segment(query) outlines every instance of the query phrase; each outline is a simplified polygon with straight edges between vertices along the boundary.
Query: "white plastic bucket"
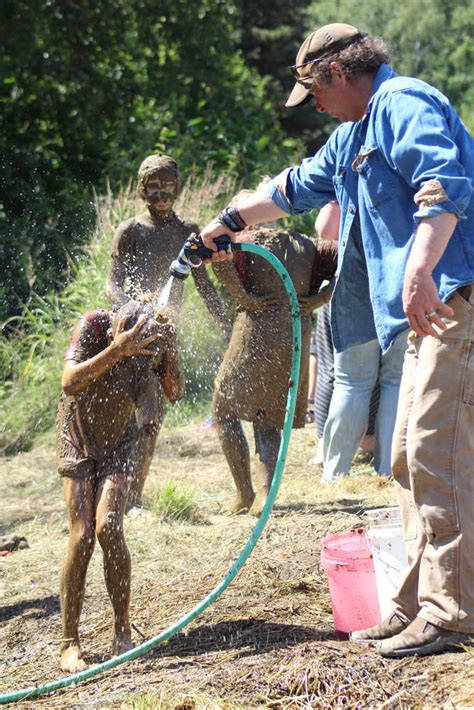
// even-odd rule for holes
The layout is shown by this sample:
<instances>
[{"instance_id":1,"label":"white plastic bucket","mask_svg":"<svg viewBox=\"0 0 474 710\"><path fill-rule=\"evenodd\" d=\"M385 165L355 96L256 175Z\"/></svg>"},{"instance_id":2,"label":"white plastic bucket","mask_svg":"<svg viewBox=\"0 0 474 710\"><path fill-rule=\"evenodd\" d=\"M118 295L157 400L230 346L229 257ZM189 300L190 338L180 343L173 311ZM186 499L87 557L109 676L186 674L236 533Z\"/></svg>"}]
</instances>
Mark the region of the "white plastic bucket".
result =
<instances>
[{"instance_id":1,"label":"white plastic bucket","mask_svg":"<svg viewBox=\"0 0 474 710\"><path fill-rule=\"evenodd\" d=\"M408 567L405 542L404 543L399 507L394 507L369 510L365 513L368 520L367 537L373 557L375 578L380 611L382 619L390 615L392 608L391 601L398 591L402 578Z\"/></svg>"}]
</instances>

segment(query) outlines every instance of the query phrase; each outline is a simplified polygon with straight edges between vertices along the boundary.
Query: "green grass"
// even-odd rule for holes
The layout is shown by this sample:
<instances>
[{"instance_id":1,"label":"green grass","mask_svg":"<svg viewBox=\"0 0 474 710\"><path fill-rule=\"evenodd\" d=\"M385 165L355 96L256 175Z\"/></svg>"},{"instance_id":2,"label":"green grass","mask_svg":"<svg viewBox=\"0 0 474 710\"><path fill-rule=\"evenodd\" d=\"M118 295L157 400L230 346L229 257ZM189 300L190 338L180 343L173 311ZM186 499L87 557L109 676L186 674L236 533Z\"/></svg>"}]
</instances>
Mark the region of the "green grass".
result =
<instances>
[{"instance_id":1,"label":"green grass","mask_svg":"<svg viewBox=\"0 0 474 710\"><path fill-rule=\"evenodd\" d=\"M149 501L148 506L153 513L157 516L181 522L197 522L200 518L193 491L188 487L182 485L169 479L164 486L157 489L152 497Z\"/></svg>"}]
</instances>

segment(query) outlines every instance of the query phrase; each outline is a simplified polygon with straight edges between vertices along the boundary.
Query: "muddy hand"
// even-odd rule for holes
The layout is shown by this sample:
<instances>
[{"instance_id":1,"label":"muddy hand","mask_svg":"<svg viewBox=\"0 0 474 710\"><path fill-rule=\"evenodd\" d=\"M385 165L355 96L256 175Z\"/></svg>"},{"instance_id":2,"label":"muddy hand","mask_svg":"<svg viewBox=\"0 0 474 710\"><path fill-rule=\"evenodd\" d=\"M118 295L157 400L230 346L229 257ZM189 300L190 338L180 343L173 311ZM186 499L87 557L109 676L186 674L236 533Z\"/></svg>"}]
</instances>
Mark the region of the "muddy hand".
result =
<instances>
[{"instance_id":1,"label":"muddy hand","mask_svg":"<svg viewBox=\"0 0 474 710\"><path fill-rule=\"evenodd\" d=\"M315 308L314 304L314 300L312 298L300 297L298 301L300 309L300 316L310 316Z\"/></svg>"},{"instance_id":2,"label":"muddy hand","mask_svg":"<svg viewBox=\"0 0 474 710\"><path fill-rule=\"evenodd\" d=\"M144 327L149 325L150 320L146 315L141 314L134 326L128 330L125 330L126 319L123 319L119 322L113 343L120 349L123 356L128 357L140 355L154 355L157 353L153 349L148 350L147 346L154 342L158 338L158 334L147 335L147 328Z\"/></svg>"}]
</instances>

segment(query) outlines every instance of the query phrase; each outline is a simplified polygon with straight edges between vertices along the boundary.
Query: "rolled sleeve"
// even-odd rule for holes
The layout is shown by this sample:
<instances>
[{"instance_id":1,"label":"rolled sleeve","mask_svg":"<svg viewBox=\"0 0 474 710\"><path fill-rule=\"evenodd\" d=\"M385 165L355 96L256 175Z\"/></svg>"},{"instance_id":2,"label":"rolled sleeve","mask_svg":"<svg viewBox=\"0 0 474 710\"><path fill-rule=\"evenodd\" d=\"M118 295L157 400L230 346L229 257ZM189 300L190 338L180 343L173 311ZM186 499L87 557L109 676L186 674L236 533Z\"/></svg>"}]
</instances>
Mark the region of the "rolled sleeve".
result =
<instances>
[{"instance_id":1,"label":"rolled sleeve","mask_svg":"<svg viewBox=\"0 0 474 710\"><path fill-rule=\"evenodd\" d=\"M416 222L419 223L423 219L436 216L442 213L449 212L455 214L460 219L465 219L466 217L463 212L460 212L456 205L451 200L447 200L435 205L422 208L415 212L413 216Z\"/></svg>"},{"instance_id":2,"label":"rolled sleeve","mask_svg":"<svg viewBox=\"0 0 474 710\"><path fill-rule=\"evenodd\" d=\"M414 215L416 221L445 212L454 213L460 220L465 218L464 212L471 199L473 187L471 178L467 175L460 159L459 149L452 137L455 127L454 122L458 120L451 108L442 95L413 88L391 93L383 102L378 112L377 118L378 134L381 138L380 148L389 164L418 193L429 183L434 181L439 185L442 196L435 204L421 204Z\"/></svg>"}]
</instances>

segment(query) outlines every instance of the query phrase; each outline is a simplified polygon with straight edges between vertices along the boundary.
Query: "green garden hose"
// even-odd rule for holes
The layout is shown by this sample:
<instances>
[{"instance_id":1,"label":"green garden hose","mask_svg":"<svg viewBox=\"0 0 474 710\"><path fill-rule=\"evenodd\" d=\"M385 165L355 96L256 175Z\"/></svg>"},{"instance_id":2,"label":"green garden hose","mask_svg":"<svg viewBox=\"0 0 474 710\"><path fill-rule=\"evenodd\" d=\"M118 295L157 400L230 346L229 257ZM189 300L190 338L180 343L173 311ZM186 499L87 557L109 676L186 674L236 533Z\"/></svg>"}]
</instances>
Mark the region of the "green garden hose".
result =
<instances>
[{"instance_id":1,"label":"green garden hose","mask_svg":"<svg viewBox=\"0 0 474 710\"><path fill-rule=\"evenodd\" d=\"M237 246L242 250L256 254L267 260L274 268L283 282L289 297L292 317L292 361L287 403L281 442L273 480L261 515L239 556L223 579L218 584L210 594L173 625L156 636L127 652L80 672L42 685L30 687L0 695L0 704L28 700L89 679L128 661L134 660L155 648L183 629L195 619L223 593L244 565L256 544L267 522L279 488L286 458L293 424L298 388L301 348L301 326L298 300L291 278L282 263L271 253L258 245L245 243Z\"/></svg>"}]
</instances>

